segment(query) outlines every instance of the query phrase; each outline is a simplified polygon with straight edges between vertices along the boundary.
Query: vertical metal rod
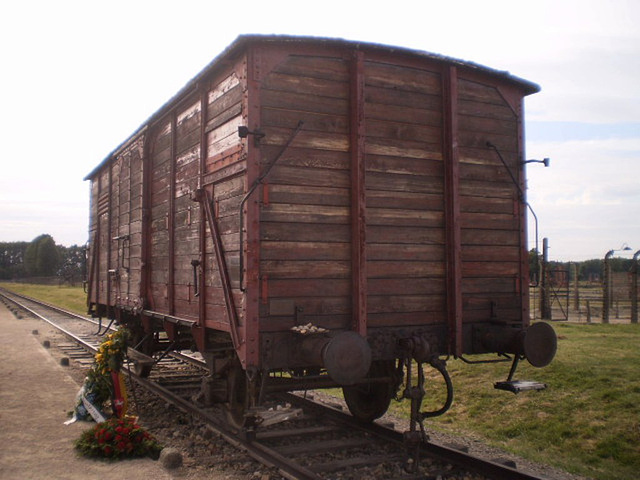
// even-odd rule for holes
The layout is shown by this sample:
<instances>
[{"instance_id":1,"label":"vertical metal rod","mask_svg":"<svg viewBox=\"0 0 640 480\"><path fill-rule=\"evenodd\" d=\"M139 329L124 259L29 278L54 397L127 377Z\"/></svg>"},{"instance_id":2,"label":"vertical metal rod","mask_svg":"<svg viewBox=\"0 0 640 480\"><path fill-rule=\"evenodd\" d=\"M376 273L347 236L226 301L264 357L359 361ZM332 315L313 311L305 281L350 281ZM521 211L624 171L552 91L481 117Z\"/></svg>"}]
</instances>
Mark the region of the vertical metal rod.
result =
<instances>
[{"instance_id":1,"label":"vertical metal rod","mask_svg":"<svg viewBox=\"0 0 640 480\"><path fill-rule=\"evenodd\" d=\"M540 299L541 303L540 307L542 319L551 320L552 316L550 300L551 289L549 284L548 259L548 238L543 238L543 257L541 267L541 292Z\"/></svg>"},{"instance_id":2,"label":"vertical metal rod","mask_svg":"<svg viewBox=\"0 0 640 480\"><path fill-rule=\"evenodd\" d=\"M605 323L609 323L609 312L611 304L611 269L610 260L616 251L611 250L606 253L604 258L603 271L603 299L602 322Z\"/></svg>"},{"instance_id":3,"label":"vertical metal rod","mask_svg":"<svg viewBox=\"0 0 640 480\"><path fill-rule=\"evenodd\" d=\"M632 276L631 280L632 282L631 289L631 323L638 324L638 288L639 264L640 250L635 252L633 257L631 271Z\"/></svg>"}]
</instances>

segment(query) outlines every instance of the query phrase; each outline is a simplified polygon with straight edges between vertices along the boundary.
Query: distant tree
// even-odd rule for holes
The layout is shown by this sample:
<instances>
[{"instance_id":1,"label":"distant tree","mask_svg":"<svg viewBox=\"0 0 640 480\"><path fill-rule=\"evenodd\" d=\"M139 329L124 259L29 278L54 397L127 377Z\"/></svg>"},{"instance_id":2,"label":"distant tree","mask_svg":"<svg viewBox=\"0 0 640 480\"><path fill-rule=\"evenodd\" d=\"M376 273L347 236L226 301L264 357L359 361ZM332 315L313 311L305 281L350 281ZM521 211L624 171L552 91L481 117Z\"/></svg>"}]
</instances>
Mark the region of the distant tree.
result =
<instances>
[{"instance_id":1,"label":"distant tree","mask_svg":"<svg viewBox=\"0 0 640 480\"><path fill-rule=\"evenodd\" d=\"M73 245L69 247L58 246L61 258L61 265L59 269L58 274L63 280L72 284L79 280L84 278L86 265L86 248L83 246Z\"/></svg>"},{"instance_id":2,"label":"distant tree","mask_svg":"<svg viewBox=\"0 0 640 480\"><path fill-rule=\"evenodd\" d=\"M37 237L30 243L25 252L24 264L27 274L35 276L48 276L55 275L58 269L60 262L60 255L53 238L49 234L44 234Z\"/></svg>"},{"instance_id":3,"label":"distant tree","mask_svg":"<svg viewBox=\"0 0 640 480\"><path fill-rule=\"evenodd\" d=\"M25 251L29 245L29 242L0 242L0 279L10 279L23 277L25 275L24 262Z\"/></svg>"}]
</instances>

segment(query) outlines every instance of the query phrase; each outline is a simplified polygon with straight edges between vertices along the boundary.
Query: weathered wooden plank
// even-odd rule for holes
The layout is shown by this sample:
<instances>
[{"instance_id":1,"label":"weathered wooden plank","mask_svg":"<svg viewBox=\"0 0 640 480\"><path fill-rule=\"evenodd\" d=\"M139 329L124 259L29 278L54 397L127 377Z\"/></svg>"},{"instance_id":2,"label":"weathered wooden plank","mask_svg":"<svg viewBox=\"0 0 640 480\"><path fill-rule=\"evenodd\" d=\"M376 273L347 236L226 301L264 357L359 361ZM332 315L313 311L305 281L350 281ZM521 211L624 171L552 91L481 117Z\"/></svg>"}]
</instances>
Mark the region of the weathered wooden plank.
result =
<instances>
[{"instance_id":1,"label":"weathered wooden plank","mask_svg":"<svg viewBox=\"0 0 640 480\"><path fill-rule=\"evenodd\" d=\"M263 261L261 264L261 272L273 278L347 278L350 274L351 261Z\"/></svg>"},{"instance_id":2,"label":"weathered wooden plank","mask_svg":"<svg viewBox=\"0 0 640 480\"><path fill-rule=\"evenodd\" d=\"M348 171L350 167L350 157L347 151L341 152L333 150L325 150L302 148L297 148L291 145L280 157L277 161L277 166L285 166L309 168L322 168ZM282 149L281 145L275 146L264 145L262 148L263 156L265 160L262 164L262 168L271 164L274 158L279 154ZM266 180L272 182L271 175Z\"/></svg>"},{"instance_id":3,"label":"weathered wooden plank","mask_svg":"<svg viewBox=\"0 0 640 480\"><path fill-rule=\"evenodd\" d=\"M387 313L429 312L437 312L445 309L446 301L446 297L442 295L369 295L367 301L367 306L368 314Z\"/></svg>"},{"instance_id":4,"label":"weathered wooden plank","mask_svg":"<svg viewBox=\"0 0 640 480\"><path fill-rule=\"evenodd\" d=\"M498 245L491 247L469 245L461 252L462 260L464 261L487 262L494 262L498 263L503 262L518 262L520 257L520 250L519 245L509 246L502 246Z\"/></svg>"},{"instance_id":5,"label":"weathered wooden plank","mask_svg":"<svg viewBox=\"0 0 640 480\"><path fill-rule=\"evenodd\" d=\"M461 100L470 100L485 103L499 105L505 105L505 100L494 86L486 85L459 77L458 84L458 93Z\"/></svg>"},{"instance_id":6,"label":"weathered wooden plank","mask_svg":"<svg viewBox=\"0 0 640 480\"><path fill-rule=\"evenodd\" d=\"M443 162L436 159L426 158L414 158L402 156L377 155L372 153L367 155L365 160L367 171L382 173L389 175L397 174L412 175L416 175L439 178L441 182L444 174Z\"/></svg>"},{"instance_id":7,"label":"weathered wooden plank","mask_svg":"<svg viewBox=\"0 0 640 480\"><path fill-rule=\"evenodd\" d=\"M378 190L435 194L442 195L444 188L444 183L441 177L436 177L413 175L405 175L399 174L387 175L382 172L371 171L366 174L367 189Z\"/></svg>"},{"instance_id":8,"label":"weathered wooden plank","mask_svg":"<svg viewBox=\"0 0 640 480\"><path fill-rule=\"evenodd\" d=\"M463 295L493 295L503 293L514 293L516 290L516 283L515 278L501 277L494 277L488 282L486 278L470 277L464 277L461 282Z\"/></svg>"},{"instance_id":9,"label":"weathered wooden plank","mask_svg":"<svg viewBox=\"0 0 640 480\"><path fill-rule=\"evenodd\" d=\"M302 113L296 110L287 110L276 108L270 108L264 107L261 112L262 125L265 127L270 126L291 129L295 129L301 119L304 119L304 130L335 133L347 134L349 126L347 114L328 114L309 112Z\"/></svg>"},{"instance_id":10,"label":"weathered wooden plank","mask_svg":"<svg viewBox=\"0 0 640 480\"><path fill-rule=\"evenodd\" d=\"M504 276L509 276L514 277L519 274L520 267L519 262L478 262L466 261L462 263L462 273L463 277L481 277Z\"/></svg>"},{"instance_id":11,"label":"weathered wooden plank","mask_svg":"<svg viewBox=\"0 0 640 480\"><path fill-rule=\"evenodd\" d=\"M438 227L442 228L444 225L444 215L443 211L411 210L376 208L367 208L366 221L368 226L382 225L393 226L420 227Z\"/></svg>"},{"instance_id":12,"label":"weathered wooden plank","mask_svg":"<svg viewBox=\"0 0 640 480\"><path fill-rule=\"evenodd\" d=\"M517 137L517 123L515 118L509 119L479 117L464 115L459 118L459 125L460 131L464 131L481 132L493 135L508 135L513 137Z\"/></svg>"},{"instance_id":13,"label":"weathered wooden plank","mask_svg":"<svg viewBox=\"0 0 640 480\"><path fill-rule=\"evenodd\" d=\"M318 297L277 298L269 299L269 315L282 316L293 316L296 312L296 308L302 308L304 315L345 315L351 313L351 300L349 296L337 297L325 296Z\"/></svg>"},{"instance_id":14,"label":"weathered wooden plank","mask_svg":"<svg viewBox=\"0 0 640 480\"><path fill-rule=\"evenodd\" d=\"M263 260L348 260L351 256L351 245L348 243L330 243L308 242L270 242L262 241L260 247L260 258Z\"/></svg>"},{"instance_id":15,"label":"weathered wooden plank","mask_svg":"<svg viewBox=\"0 0 640 480\"><path fill-rule=\"evenodd\" d=\"M321 228L301 228L297 223L277 223L262 221L260 230L261 240L282 241L289 241L334 242L349 242L350 238L351 224L323 224Z\"/></svg>"},{"instance_id":16,"label":"weathered wooden plank","mask_svg":"<svg viewBox=\"0 0 640 480\"><path fill-rule=\"evenodd\" d=\"M343 224L349 223L350 219L350 211L348 208L336 206L305 205L297 204L271 204L267 207L263 207L261 214L262 221L269 222L293 222L303 224L307 223L314 224L336 223Z\"/></svg>"},{"instance_id":17,"label":"weathered wooden plank","mask_svg":"<svg viewBox=\"0 0 640 480\"><path fill-rule=\"evenodd\" d=\"M510 107L505 104L500 105L487 103L471 100L460 99L458 103L459 113L460 117L467 115L479 117L508 120L512 120L515 118L515 114Z\"/></svg>"},{"instance_id":18,"label":"weathered wooden plank","mask_svg":"<svg viewBox=\"0 0 640 480\"><path fill-rule=\"evenodd\" d=\"M445 267L444 262L438 261L424 261L420 262L406 261L367 261L368 278L406 278L415 277L442 276L445 272Z\"/></svg>"},{"instance_id":19,"label":"weathered wooden plank","mask_svg":"<svg viewBox=\"0 0 640 480\"><path fill-rule=\"evenodd\" d=\"M348 63L342 58L338 58L327 56L297 55L290 55L285 62L283 62L274 68L274 72L283 73L304 77L325 79L344 82L348 81L349 77Z\"/></svg>"},{"instance_id":20,"label":"weathered wooden plank","mask_svg":"<svg viewBox=\"0 0 640 480\"><path fill-rule=\"evenodd\" d=\"M305 279L273 279L266 277L265 282L269 298L288 297L307 297L328 296L332 297L343 296L349 296L351 292L351 283L349 279L319 279L315 278Z\"/></svg>"},{"instance_id":21,"label":"weathered wooden plank","mask_svg":"<svg viewBox=\"0 0 640 480\"><path fill-rule=\"evenodd\" d=\"M476 197L483 196L513 200L517 198L515 186L513 183L497 183L481 181L470 179L468 179L460 185L460 195L465 196Z\"/></svg>"},{"instance_id":22,"label":"weathered wooden plank","mask_svg":"<svg viewBox=\"0 0 640 480\"><path fill-rule=\"evenodd\" d=\"M426 312L391 312L372 314L368 315L367 323L370 328L375 328L390 327L394 328L403 327L441 324L446 322L445 310L443 309Z\"/></svg>"},{"instance_id":23,"label":"weathered wooden plank","mask_svg":"<svg viewBox=\"0 0 640 480\"><path fill-rule=\"evenodd\" d=\"M444 200L442 196L434 194L411 192L392 192L376 190L367 190L366 195L367 207L392 208L415 210L443 211L444 207Z\"/></svg>"},{"instance_id":24,"label":"weathered wooden plank","mask_svg":"<svg viewBox=\"0 0 640 480\"><path fill-rule=\"evenodd\" d=\"M350 148L348 135L339 133L301 130L291 144L293 147L343 152L347 152ZM261 144L266 146L273 145L280 146L286 144L289 140L292 133L290 129L284 129L273 127L267 127L263 129L266 136L261 139Z\"/></svg>"},{"instance_id":25,"label":"weathered wooden plank","mask_svg":"<svg viewBox=\"0 0 640 480\"><path fill-rule=\"evenodd\" d=\"M394 243L383 244L377 243L367 245L367 259L371 261L384 260L393 260L414 261L418 262L423 261L445 261L445 255L444 246L440 245L428 245L400 244Z\"/></svg>"},{"instance_id":26,"label":"weathered wooden plank","mask_svg":"<svg viewBox=\"0 0 640 480\"><path fill-rule=\"evenodd\" d=\"M425 125L438 128L442 126L442 112L435 110L429 110L416 107L411 108L403 106L378 104L366 104L366 119L372 119L383 120L418 125Z\"/></svg>"},{"instance_id":27,"label":"weathered wooden plank","mask_svg":"<svg viewBox=\"0 0 640 480\"><path fill-rule=\"evenodd\" d=\"M492 213L513 214L517 212L517 210L514 211L514 205L517 205L517 202L509 202L504 200L504 198L498 198L483 196L472 196L466 195L460 197L461 212L467 212Z\"/></svg>"},{"instance_id":28,"label":"weathered wooden plank","mask_svg":"<svg viewBox=\"0 0 640 480\"><path fill-rule=\"evenodd\" d=\"M221 113L230 109L241 103L243 98L242 87L237 77L233 76L218 84L208 93L207 122L208 123L214 118L222 114Z\"/></svg>"},{"instance_id":29,"label":"weathered wooden plank","mask_svg":"<svg viewBox=\"0 0 640 480\"><path fill-rule=\"evenodd\" d=\"M350 184L350 180L348 171L313 168L306 168L292 167L285 165L275 165L271 171L268 180L270 184L282 184L304 186L311 186L334 187L349 188Z\"/></svg>"},{"instance_id":30,"label":"weathered wooden plank","mask_svg":"<svg viewBox=\"0 0 640 480\"><path fill-rule=\"evenodd\" d=\"M303 93L283 92L268 90L263 90L261 99L263 107L279 108L287 110L293 110L301 112L310 112L337 115L347 115L349 106L346 98L311 96Z\"/></svg>"},{"instance_id":31,"label":"weathered wooden plank","mask_svg":"<svg viewBox=\"0 0 640 480\"><path fill-rule=\"evenodd\" d=\"M426 94L438 94L441 90L441 76L435 72L386 63L375 63L371 61L365 61L365 83L366 85Z\"/></svg>"},{"instance_id":32,"label":"weathered wooden plank","mask_svg":"<svg viewBox=\"0 0 640 480\"><path fill-rule=\"evenodd\" d=\"M502 153L504 157L512 152L517 152L518 146L518 142L517 138L509 137L503 135L491 134L477 131L459 130L459 142L461 146L482 149L487 149L486 141L490 139L492 143L496 145Z\"/></svg>"},{"instance_id":33,"label":"weathered wooden plank","mask_svg":"<svg viewBox=\"0 0 640 480\"><path fill-rule=\"evenodd\" d=\"M350 205L350 191L345 188L319 187L290 185L274 184L268 184L262 187L267 190L267 195L269 203L299 204L314 205L326 205L341 206L345 207Z\"/></svg>"},{"instance_id":34,"label":"weathered wooden plank","mask_svg":"<svg viewBox=\"0 0 640 480\"><path fill-rule=\"evenodd\" d=\"M427 278L411 277L409 278L370 278L367 283L369 295L438 295L442 296L445 295L446 287L443 277L431 277Z\"/></svg>"},{"instance_id":35,"label":"weathered wooden plank","mask_svg":"<svg viewBox=\"0 0 640 480\"><path fill-rule=\"evenodd\" d=\"M205 130L207 133L216 129L229 122L230 122L239 117L241 118L242 110L242 103L237 103L232 105L228 108L222 111L217 115L213 116L207 124Z\"/></svg>"},{"instance_id":36,"label":"weathered wooden plank","mask_svg":"<svg viewBox=\"0 0 640 480\"><path fill-rule=\"evenodd\" d=\"M349 95L349 84L345 81L336 80L331 78L305 77L277 72L271 72L262 82L262 93L266 90L271 90L275 92L284 92L301 93L310 96L314 96L343 99L347 99Z\"/></svg>"},{"instance_id":37,"label":"weathered wooden plank","mask_svg":"<svg viewBox=\"0 0 640 480\"><path fill-rule=\"evenodd\" d=\"M367 104L390 105L401 106L436 111L442 111L442 97L440 92L427 93L372 86L373 85L365 85L365 101Z\"/></svg>"},{"instance_id":38,"label":"weathered wooden plank","mask_svg":"<svg viewBox=\"0 0 640 480\"><path fill-rule=\"evenodd\" d=\"M402 140L422 142L440 146L442 143L442 129L438 126L418 125L396 122L385 119L367 119L367 136L373 138L386 138L398 141Z\"/></svg>"},{"instance_id":39,"label":"weathered wooden plank","mask_svg":"<svg viewBox=\"0 0 640 480\"><path fill-rule=\"evenodd\" d=\"M475 245L498 246L498 245L511 246L519 244L520 239L519 235L519 231L513 230L498 230L476 229L471 229L461 228L461 237L464 248L470 245Z\"/></svg>"},{"instance_id":40,"label":"weathered wooden plank","mask_svg":"<svg viewBox=\"0 0 640 480\"><path fill-rule=\"evenodd\" d=\"M445 241L445 233L443 228L439 228L417 227L413 226L409 227L380 225L367 225L366 235L368 243L394 243L398 245L407 244L443 245Z\"/></svg>"},{"instance_id":41,"label":"weathered wooden plank","mask_svg":"<svg viewBox=\"0 0 640 480\"><path fill-rule=\"evenodd\" d=\"M511 214L466 212L462 212L460 216L461 224L463 228L472 229L476 228L481 229L510 230L518 230L520 226L518 217Z\"/></svg>"}]
</instances>

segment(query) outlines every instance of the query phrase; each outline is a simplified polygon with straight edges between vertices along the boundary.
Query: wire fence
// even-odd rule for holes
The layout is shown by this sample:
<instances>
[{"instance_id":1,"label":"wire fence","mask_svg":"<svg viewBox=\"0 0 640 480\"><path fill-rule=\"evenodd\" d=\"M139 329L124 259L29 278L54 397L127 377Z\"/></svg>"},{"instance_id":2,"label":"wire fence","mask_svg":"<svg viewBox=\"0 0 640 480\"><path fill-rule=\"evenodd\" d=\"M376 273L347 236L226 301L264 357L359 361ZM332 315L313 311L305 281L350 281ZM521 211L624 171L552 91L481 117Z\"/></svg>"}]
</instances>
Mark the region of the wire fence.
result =
<instances>
[{"instance_id":1,"label":"wire fence","mask_svg":"<svg viewBox=\"0 0 640 480\"><path fill-rule=\"evenodd\" d=\"M532 319L559 320L592 323L638 323L638 271L609 273L604 279L592 281L575 281L576 277L568 272L556 272L546 282L542 281L540 285L530 287L530 310Z\"/></svg>"}]
</instances>

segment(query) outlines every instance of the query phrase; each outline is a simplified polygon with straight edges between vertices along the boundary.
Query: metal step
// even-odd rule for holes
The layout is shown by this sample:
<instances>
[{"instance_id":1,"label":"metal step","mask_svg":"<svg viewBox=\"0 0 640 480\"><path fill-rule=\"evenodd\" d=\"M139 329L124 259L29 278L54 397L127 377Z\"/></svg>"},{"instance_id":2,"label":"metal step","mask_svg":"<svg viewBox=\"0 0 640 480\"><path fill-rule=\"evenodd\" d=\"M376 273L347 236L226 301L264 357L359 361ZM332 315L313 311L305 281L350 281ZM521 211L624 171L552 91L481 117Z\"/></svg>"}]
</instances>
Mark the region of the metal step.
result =
<instances>
[{"instance_id":1,"label":"metal step","mask_svg":"<svg viewBox=\"0 0 640 480\"><path fill-rule=\"evenodd\" d=\"M503 381L494 383L494 388L501 390L509 391L517 394L522 391L536 390L543 390L547 388L547 384L540 382L535 381L519 380L515 380L511 381Z\"/></svg>"}]
</instances>

